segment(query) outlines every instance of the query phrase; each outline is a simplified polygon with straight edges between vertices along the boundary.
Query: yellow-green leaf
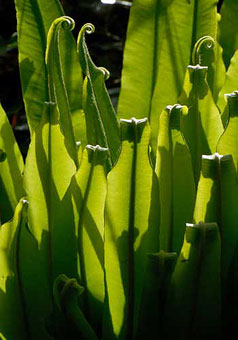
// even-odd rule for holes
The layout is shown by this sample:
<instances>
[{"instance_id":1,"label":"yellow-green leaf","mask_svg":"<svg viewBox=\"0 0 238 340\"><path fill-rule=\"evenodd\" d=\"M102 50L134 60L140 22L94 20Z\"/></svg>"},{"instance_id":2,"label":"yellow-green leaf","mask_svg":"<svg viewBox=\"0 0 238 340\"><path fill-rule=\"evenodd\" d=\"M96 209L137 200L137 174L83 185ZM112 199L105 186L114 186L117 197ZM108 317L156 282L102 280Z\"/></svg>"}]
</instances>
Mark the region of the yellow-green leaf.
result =
<instances>
[{"instance_id":1,"label":"yellow-green leaf","mask_svg":"<svg viewBox=\"0 0 238 340\"><path fill-rule=\"evenodd\" d=\"M106 301L104 317L103 339L131 339L137 327L140 304L145 277L145 270L147 253L159 251L159 207L157 187L153 172L148 157L148 146L150 135L150 131L147 119L137 120L133 118L129 120L121 120L122 150L118 161L108 176L108 191L106 200L105 221L105 261L106 287Z\"/></svg>"},{"instance_id":2,"label":"yellow-green leaf","mask_svg":"<svg viewBox=\"0 0 238 340\"><path fill-rule=\"evenodd\" d=\"M40 121L45 101L49 101L47 78L47 71L45 63L45 55L47 36L50 26L55 19L64 15L63 10L58 0L15 0L17 16L17 24L19 55L19 61L22 89L28 122L31 133ZM72 114L77 116L80 115L79 111L82 107L81 101L82 95L82 73L79 65L77 61L76 49L76 45L71 32L66 32L62 38L60 44L60 49L63 73L67 90L69 95L69 101Z\"/></svg>"},{"instance_id":3,"label":"yellow-green leaf","mask_svg":"<svg viewBox=\"0 0 238 340\"><path fill-rule=\"evenodd\" d=\"M75 230L77 238L79 283L86 289L81 299L82 299L82 310L88 320L90 320L98 335L101 333L102 321L103 305L105 293L104 282L104 210L107 187L105 169L105 162L108 155L107 149L96 146L88 145L84 151L79 169L73 178L71 184L72 202L74 210Z\"/></svg>"},{"instance_id":4,"label":"yellow-green leaf","mask_svg":"<svg viewBox=\"0 0 238 340\"><path fill-rule=\"evenodd\" d=\"M1 154L0 167L0 220L2 224L8 221L12 218L17 204L19 200L24 194L22 181L23 165L24 167L22 156L19 149L12 130L7 117L1 105L0 106L0 150Z\"/></svg>"},{"instance_id":5,"label":"yellow-green leaf","mask_svg":"<svg viewBox=\"0 0 238 340\"><path fill-rule=\"evenodd\" d=\"M31 247L32 256L37 265L33 266L30 259L25 260L25 265L33 275L39 279L30 281L28 271L25 272L25 276L24 283L29 296L30 305L34 312L30 313L33 336L34 339L39 339L37 333L36 324L39 320L44 320L49 313L50 303L50 298L52 291L54 278L63 272L67 275L73 277L77 277L77 246L74 223L73 208L69 189L72 177L76 170L74 162L67 152L65 145L65 139L60 129L59 122L59 114L55 103L45 103L44 109L40 123L34 131L28 153L24 173L24 186L29 201L28 220L31 232L36 241Z\"/></svg>"},{"instance_id":6,"label":"yellow-green leaf","mask_svg":"<svg viewBox=\"0 0 238 340\"><path fill-rule=\"evenodd\" d=\"M160 120L155 171L158 177L159 186L160 206L161 211L160 216L160 249L169 252L179 252L182 247L185 229L185 223L192 220L195 198L195 186L190 153L180 127L180 117L186 108L176 104L175 106L167 106L160 116Z\"/></svg>"},{"instance_id":7,"label":"yellow-green leaf","mask_svg":"<svg viewBox=\"0 0 238 340\"><path fill-rule=\"evenodd\" d=\"M72 122L71 116L71 112L68 94L64 77L63 73L62 64L60 53L60 35L61 31L67 30L71 31L74 27L74 23L73 19L69 17L64 16L54 20L50 27L47 38L46 61L48 76L49 97L51 102L56 102L59 112L60 124L62 133L65 137L65 144L67 148L68 152L73 160L78 166L78 158L76 149L76 145Z\"/></svg>"},{"instance_id":8,"label":"yellow-green leaf","mask_svg":"<svg viewBox=\"0 0 238 340\"><path fill-rule=\"evenodd\" d=\"M89 54L85 39L85 34L94 32L94 26L91 24L85 24L79 33L77 45L77 49L81 66L85 76L84 89L84 107L87 129L87 138L88 144L94 145L98 144L108 149L109 156L107 162L107 167L109 171L117 160L120 152L120 133L118 121L108 93L105 84L105 80L109 77L110 73L103 67L96 67Z\"/></svg>"},{"instance_id":9,"label":"yellow-green leaf","mask_svg":"<svg viewBox=\"0 0 238 340\"><path fill-rule=\"evenodd\" d=\"M0 334L4 336L7 339L16 339L23 340L27 339L31 340L32 338L29 331L29 316L25 304L25 298L22 287L21 275L20 270L22 265L19 260L19 237L22 228L25 228L26 220L26 210L25 208L27 204L26 200L21 200L17 206L12 221L8 222L0 227Z\"/></svg>"},{"instance_id":10,"label":"yellow-green leaf","mask_svg":"<svg viewBox=\"0 0 238 340\"><path fill-rule=\"evenodd\" d=\"M187 71L185 78L183 91L180 99L180 103L187 106L189 109L187 115L183 117L182 128L183 132L191 153L195 182L197 186L201 168L202 155L208 155L212 154L216 151L217 143L223 131L223 127L219 111L215 104L206 80L207 71L207 67L198 65L194 66L189 65Z\"/></svg>"}]
</instances>

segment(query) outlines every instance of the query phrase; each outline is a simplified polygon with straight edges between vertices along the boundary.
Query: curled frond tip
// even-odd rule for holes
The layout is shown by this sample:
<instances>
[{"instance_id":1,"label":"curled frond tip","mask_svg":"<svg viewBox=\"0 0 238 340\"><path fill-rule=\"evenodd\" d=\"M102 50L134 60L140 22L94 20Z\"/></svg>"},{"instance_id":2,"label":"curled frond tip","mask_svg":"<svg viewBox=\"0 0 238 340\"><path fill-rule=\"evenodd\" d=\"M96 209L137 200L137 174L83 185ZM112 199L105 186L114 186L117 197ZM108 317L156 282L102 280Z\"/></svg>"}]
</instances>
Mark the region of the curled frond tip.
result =
<instances>
[{"instance_id":1,"label":"curled frond tip","mask_svg":"<svg viewBox=\"0 0 238 340\"><path fill-rule=\"evenodd\" d=\"M63 16L54 20L51 26L51 30L53 31L58 29L57 28L61 27L66 30L73 30L75 26L75 22L74 21L71 17L67 16Z\"/></svg>"},{"instance_id":2,"label":"curled frond tip","mask_svg":"<svg viewBox=\"0 0 238 340\"><path fill-rule=\"evenodd\" d=\"M197 41L194 47L192 56L193 64L199 64L199 66L202 62L201 57L201 48L204 47L207 49L210 49L214 47L215 45L215 39L210 36L203 36Z\"/></svg>"},{"instance_id":3,"label":"curled frond tip","mask_svg":"<svg viewBox=\"0 0 238 340\"><path fill-rule=\"evenodd\" d=\"M95 27L94 25L90 23L85 23L87 24L84 24L81 30L86 33L89 34L91 34L95 32Z\"/></svg>"},{"instance_id":4,"label":"curled frond tip","mask_svg":"<svg viewBox=\"0 0 238 340\"><path fill-rule=\"evenodd\" d=\"M105 80L109 79L110 75L110 73L106 68L102 67L98 67L99 70L102 71L104 77L104 81Z\"/></svg>"},{"instance_id":5,"label":"curled frond tip","mask_svg":"<svg viewBox=\"0 0 238 340\"><path fill-rule=\"evenodd\" d=\"M71 17L67 16L63 16L62 18L61 16L62 20L61 24L63 29L68 30L73 30L75 26L75 22L74 21Z\"/></svg>"}]
</instances>

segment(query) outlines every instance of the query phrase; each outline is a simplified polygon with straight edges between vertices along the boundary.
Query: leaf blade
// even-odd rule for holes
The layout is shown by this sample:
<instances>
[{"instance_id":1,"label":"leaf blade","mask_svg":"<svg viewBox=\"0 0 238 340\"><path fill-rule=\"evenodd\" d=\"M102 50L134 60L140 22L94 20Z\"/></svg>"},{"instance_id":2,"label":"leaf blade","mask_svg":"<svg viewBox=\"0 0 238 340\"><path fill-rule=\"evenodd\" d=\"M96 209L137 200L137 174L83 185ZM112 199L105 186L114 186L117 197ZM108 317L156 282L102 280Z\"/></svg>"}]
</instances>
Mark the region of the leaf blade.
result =
<instances>
[{"instance_id":1,"label":"leaf blade","mask_svg":"<svg viewBox=\"0 0 238 340\"><path fill-rule=\"evenodd\" d=\"M15 0L17 15L17 25L19 49L19 56L20 74L22 82L22 88L28 122L31 132L39 124L45 101L49 101L47 79L47 72L45 62L45 54L47 33L52 22L58 17L64 15L61 5L58 0ZM82 77L80 68L77 63L75 43L70 32L69 35L63 39L61 50L63 68L66 81L66 86L71 94L69 99L73 114L77 112L82 106L80 100L80 89L82 85Z\"/></svg>"},{"instance_id":2,"label":"leaf blade","mask_svg":"<svg viewBox=\"0 0 238 340\"><path fill-rule=\"evenodd\" d=\"M158 196L155 179L148 158L149 127L146 119L140 120L133 119L131 120L125 120L121 122L122 136L122 151L119 159L116 165L108 175L108 192L106 200L105 223L105 260L106 282L106 307L104 317L104 331L103 335L105 338L120 339L131 338L137 327L139 309L145 275L145 264L147 251L158 251L159 243L158 216L159 211L156 200ZM108 324L111 318L113 324ZM122 213L121 209L122 204L124 208Z\"/></svg>"},{"instance_id":3,"label":"leaf blade","mask_svg":"<svg viewBox=\"0 0 238 340\"><path fill-rule=\"evenodd\" d=\"M0 193L1 191L0 200L0 221L4 223L11 219L16 207L19 200L24 195L22 175L24 166L22 156L19 149L17 144L12 130L7 117L1 105L0 106L0 129L1 133L0 138L0 149L2 153L2 162L0 162Z\"/></svg>"},{"instance_id":4,"label":"leaf blade","mask_svg":"<svg viewBox=\"0 0 238 340\"><path fill-rule=\"evenodd\" d=\"M77 49L80 62L82 69L85 75L84 92L85 113L86 117L87 133L88 144L94 145L98 144L108 149L109 156L108 161L108 170L110 170L117 160L120 149L120 134L118 121L108 93L104 82L109 76L109 72L104 68L96 67L91 58L85 41L85 35L86 33L90 34L94 32L94 26L91 24L85 24L81 29L78 36Z\"/></svg>"}]
</instances>

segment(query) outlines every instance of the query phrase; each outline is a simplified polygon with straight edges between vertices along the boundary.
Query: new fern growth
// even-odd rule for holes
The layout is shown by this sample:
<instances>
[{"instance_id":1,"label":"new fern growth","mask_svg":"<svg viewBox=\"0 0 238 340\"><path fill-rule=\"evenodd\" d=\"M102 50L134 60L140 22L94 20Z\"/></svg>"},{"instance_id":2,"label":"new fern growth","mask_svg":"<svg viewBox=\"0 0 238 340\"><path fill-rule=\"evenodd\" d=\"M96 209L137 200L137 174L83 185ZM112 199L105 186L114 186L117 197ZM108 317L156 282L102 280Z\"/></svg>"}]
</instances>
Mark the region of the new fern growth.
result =
<instances>
[{"instance_id":1,"label":"new fern growth","mask_svg":"<svg viewBox=\"0 0 238 340\"><path fill-rule=\"evenodd\" d=\"M217 0L150 0L133 0L125 48L121 90L117 112L112 105L105 83L110 74L104 67L97 67L90 56L85 36L94 32L94 25L83 24L76 43L71 32L75 25L72 18L65 16L58 0L15 0L18 24L19 61L23 94L31 139L25 165L4 110L0 107L0 338L10 340L42 340L85 339L120 340L165 339L224 340L236 333L238 293L238 173L238 70L237 45L227 37L227 17L231 9L238 15L238 8L227 1L221 9L221 19L217 12Z\"/></svg>"}]
</instances>

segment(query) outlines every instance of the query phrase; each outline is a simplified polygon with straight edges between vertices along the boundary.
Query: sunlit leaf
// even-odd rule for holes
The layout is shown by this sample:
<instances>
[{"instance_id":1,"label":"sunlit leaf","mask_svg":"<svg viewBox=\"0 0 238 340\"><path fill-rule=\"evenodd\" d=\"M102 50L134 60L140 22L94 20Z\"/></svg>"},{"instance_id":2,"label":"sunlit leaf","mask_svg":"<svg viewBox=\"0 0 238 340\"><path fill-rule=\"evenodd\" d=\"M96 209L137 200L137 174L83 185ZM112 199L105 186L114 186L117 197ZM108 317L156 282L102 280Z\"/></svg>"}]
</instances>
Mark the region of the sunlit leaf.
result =
<instances>
[{"instance_id":1,"label":"sunlit leaf","mask_svg":"<svg viewBox=\"0 0 238 340\"><path fill-rule=\"evenodd\" d=\"M1 105L0 106L0 219L1 223L5 223L12 218L17 204L19 200L24 194L22 182L23 162L22 156L19 149L12 130L7 117Z\"/></svg>"},{"instance_id":2,"label":"sunlit leaf","mask_svg":"<svg viewBox=\"0 0 238 340\"><path fill-rule=\"evenodd\" d=\"M228 108L226 94L228 94L238 89L238 50L236 50L230 62L230 64L226 74L225 82L223 87L219 95L218 103L217 104L221 112L224 126L228 125L227 124L229 114L228 112Z\"/></svg>"},{"instance_id":3,"label":"sunlit leaf","mask_svg":"<svg viewBox=\"0 0 238 340\"><path fill-rule=\"evenodd\" d=\"M222 56L223 51L217 40L209 36L204 36L199 39L196 43L193 50L193 56L192 60L194 65L198 64L201 66L208 66L207 76L207 80L208 84L213 96L214 101L217 102L219 93L223 86L225 81L225 67Z\"/></svg>"},{"instance_id":4,"label":"sunlit leaf","mask_svg":"<svg viewBox=\"0 0 238 340\"><path fill-rule=\"evenodd\" d=\"M128 118L134 115L137 119L145 116L149 117L152 131L152 147L155 153L156 148L159 116L165 106L177 102L182 88L186 67L191 61L191 52L196 41L200 38L207 35L215 38L217 25L216 8L217 0L192 0L188 1L180 0L152 0L148 1L138 0L134 0L131 10L124 56L124 60L122 78L122 86L118 108L118 113L121 118Z\"/></svg>"},{"instance_id":5,"label":"sunlit leaf","mask_svg":"<svg viewBox=\"0 0 238 340\"><path fill-rule=\"evenodd\" d=\"M237 135L238 127L238 92L236 91L234 92L226 95L228 102L229 111L228 122L224 131L224 132L219 140L217 147L217 152L222 155L231 154L233 158L234 164L237 173L238 165L238 133Z\"/></svg>"},{"instance_id":6,"label":"sunlit leaf","mask_svg":"<svg viewBox=\"0 0 238 340\"><path fill-rule=\"evenodd\" d=\"M108 170L110 170L117 160L120 150L120 137L119 126L115 112L105 85L105 81L109 76L109 72L104 68L100 67L96 67L91 58L85 41L85 34L94 32L94 26L91 24L85 24L80 31L78 38L77 46L80 63L85 76L86 77L84 85L84 106L87 129L87 139L88 143L94 145L98 144L108 149L109 156L107 161L108 165Z\"/></svg>"},{"instance_id":7,"label":"sunlit leaf","mask_svg":"<svg viewBox=\"0 0 238 340\"><path fill-rule=\"evenodd\" d=\"M200 221L209 222L215 221L220 222L219 215L219 179L218 175L219 169L219 158L224 156L217 155L219 154L209 155L210 156L203 155L202 158L201 172L198 184L197 192L196 201L194 212L194 222L199 223Z\"/></svg>"},{"instance_id":8,"label":"sunlit leaf","mask_svg":"<svg viewBox=\"0 0 238 340\"><path fill-rule=\"evenodd\" d=\"M219 24L220 28L220 36L219 41L221 45L223 48L223 56L226 67L227 69L230 63L230 60L238 48L238 29L236 24L237 22L238 9L238 5L237 1L231 0L224 0L221 9L221 20Z\"/></svg>"},{"instance_id":9,"label":"sunlit leaf","mask_svg":"<svg viewBox=\"0 0 238 340\"><path fill-rule=\"evenodd\" d=\"M77 247L74 224L73 211L69 189L71 179L76 170L74 162L70 157L65 147L65 141L58 122L59 118L59 113L54 103L45 103L44 109L40 123L33 134L26 161L24 176L24 185L29 201L28 219L30 231L36 240L36 245L30 247L34 261L39 264L32 266L31 259L25 260L25 267L30 269L31 273L37 280L29 280L29 275L26 270L24 284L28 293L28 297L33 309L37 306L33 313L30 313L33 336L34 339L38 339L36 324L40 318L44 320L49 313L50 296L53 285L54 278L63 272L67 275L73 277L77 277Z\"/></svg>"},{"instance_id":10,"label":"sunlit leaf","mask_svg":"<svg viewBox=\"0 0 238 340\"><path fill-rule=\"evenodd\" d=\"M15 0L17 15L17 24L19 55L19 60L22 88L28 122L31 131L38 125L43 111L44 102L49 101L48 90L47 70L45 63L45 55L47 35L51 24L55 19L64 15L63 10L58 0ZM76 45L71 32L65 32L60 43L60 49L64 78L68 94L72 114L78 116L81 108L82 78L80 67L77 62Z\"/></svg>"},{"instance_id":11,"label":"sunlit leaf","mask_svg":"<svg viewBox=\"0 0 238 340\"><path fill-rule=\"evenodd\" d=\"M157 157L155 171L158 177L160 197L160 205L161 209L160 218L160 249L170 252L179 252L182 247L185 229L185 225L187 221L192 221L193 212L195 200L195 186L190 153L180 128L180 117L186 108L178 105L168 106L162 113L160 117L157 151Z\"/></svg>"},{"instance_id":12,"label":"sunlit leaf","mask_svg":"<svg viewBox=\"0 0 238 340\"><path fill-rule=\"evenodd\" d=\"M201 168L202 155L208 155L213 154L216 150L217 143L223 131L223 127L219 111L215 104L206 80L207 71L207 67L198 65L194 66L189 65L187 71L182 94L180 98L181 104L186 105L189 109L187 115L183 117L182 128L183 132L191 153L192 162L195 180L197 186Z\"/></svg>"},{"instance_id":13,"label":"sunlit leaf","mask_svg":"<svg viewBox=\"0 0 238 340\"><path fill-rule=\"evenodd\" d=\"M138 120L134 119L121 121L122 141L122 150L118 161L108 176L108 192L106 200L105 221L105 261L106 283L106 300L103 335L104 339L121 339L132 338L133 334L137 328L138 316L145 276L146 261L148 252L157 252L159 248L159 230L158 226L159 220L159 209L157 188L153 173L148 157L148 146L150 135L150 130L146 119Z\"/></svg>"},{"instance_id":14,"label":"sunlit leaf","mask_svg":"<svg viewBox=\"0 0 238 340\"><path fill-rule=\"evenodd\" d=\"M17 206L13 219L0 227L0 307L0 334L3 334L4 338L9 339L30 339L30 335L28 326L28 314L25 308L25 299L22 288L19 263L19 235L21 231L21 228L25 228L26 220L26 200L21 200Z\"/></svg>"},{"instance_id":15,"label":"sunlit leaf","mask_svg":"<svg viewBox=\"0 0 238 340\"><path fill-rule=\"evenodd\" d=\"M74 211L75 227L77 239L78 256L79 280L80 284L86 289L82 297L83 302L82 309L87 319L90 320L98 334L100 334L102 325L102 311L105 293L104 284L104 210L107 185L105 171L105 162L108 155L107 149L96 146L88 145L84 151L79 169L72 180L71 187L72 196Z\"/></svg>"},{"instance_id":16,"label":"sunlit leaf","mask_svg":"<svg viewBox=\"0 0 238 340\"><path fill-rule=\"evenodd\" d=\"M72 122L71 113L68 94L66 88L65 82L63 74L62 65L60 54L60 48L59 44L60 40L60 32L63 30L72 30L74 27L74 21L69 17L64 16L54 20L49 30L47 38L46 61L47 68L48 74L48 79L49 93L50 101L55 102L58 106L61 130L65 138L65 144L70 155L78 166L78 158L76 149L76 145Z\"/></svg>"}]
</instances>

